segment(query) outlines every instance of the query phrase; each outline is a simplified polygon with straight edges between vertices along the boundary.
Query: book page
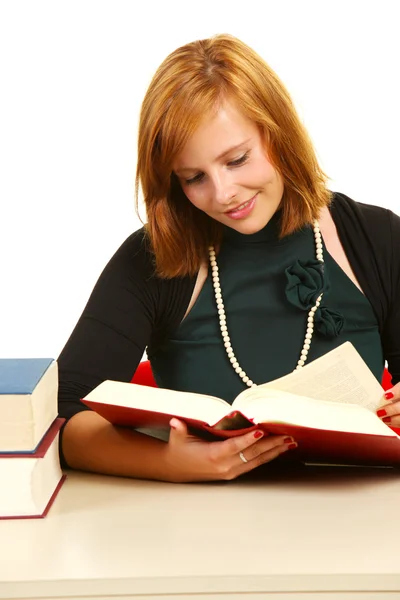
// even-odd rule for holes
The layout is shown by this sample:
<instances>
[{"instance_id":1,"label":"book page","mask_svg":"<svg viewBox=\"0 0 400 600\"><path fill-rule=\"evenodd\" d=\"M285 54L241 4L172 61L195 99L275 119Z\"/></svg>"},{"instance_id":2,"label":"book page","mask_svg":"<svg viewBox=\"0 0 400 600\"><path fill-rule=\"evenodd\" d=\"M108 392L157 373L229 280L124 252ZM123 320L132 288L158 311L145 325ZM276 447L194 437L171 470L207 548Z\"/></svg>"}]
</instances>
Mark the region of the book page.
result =
<instances>
[{"instance_id":1,"label":"book page","mask_svg":"<svg viewBox=\"0 0 400 600\"><path fill-rule=\"evenodd\" d=\"M379 405L384 391L355 348L350 342L346 342L323 356L313 361L302 368L283 377L243 392L237 398L234 403L234 408L239 409L249 406L253 397L258 397L261 390L278 390L325 401L357 404L371 411L375 411Z\"/></svg>"},{"instance_id":2,"label":"book page","mask_svg":"<svg viewBox=\"0 0 400 600\"><path fill-rule=\"evenodd\" d=\"M178 417L196 419L212 425L220 420L232 411L231 405L220 398L201 394L151 387L130 383L105 380L84 398L90 401L111 405L116 405L136 409L174 415Z\"/></svg>"},{"instance_id":3,"label":"book page","mask_svg":"<svg viewBox=\"0 0 400 600\"><path fill-rule=\"evenodd\" d=\"M252 396L252 401L246 408L247 416L257 423L282 423L322 430L328 430L396 437L395 433L372 412L356 404L332 402L292 394L276 390L269 390L268 398L264 397L265 391L259 385L256 397Z\"/></svg>"}]
</instances>

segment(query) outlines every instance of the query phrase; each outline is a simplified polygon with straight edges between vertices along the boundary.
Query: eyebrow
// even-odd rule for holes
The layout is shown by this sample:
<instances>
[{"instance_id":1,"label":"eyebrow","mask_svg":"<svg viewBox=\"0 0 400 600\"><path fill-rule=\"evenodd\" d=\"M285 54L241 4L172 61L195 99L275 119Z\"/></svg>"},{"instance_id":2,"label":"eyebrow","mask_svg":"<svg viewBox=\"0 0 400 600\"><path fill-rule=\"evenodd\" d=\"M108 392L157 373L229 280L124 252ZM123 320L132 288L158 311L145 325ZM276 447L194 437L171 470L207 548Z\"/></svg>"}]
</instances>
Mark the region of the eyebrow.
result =
<instances>
[{"instance_id":1,"label":"eyebrow","mask_svg":"<svg viewBox=\"0 0 400 600\"><path fill-rule=\"evenodd\" d=\"M239 148L243 146L249 142L251 138L248 139L242 142L231 147L223 152L215 158L216 161L220 160L230 153ZM184 167L179 169L175 170L176 175L177 174L190 171L194 171L198 170L197 168L193 167Z\"/></svg>"}]
</instances>

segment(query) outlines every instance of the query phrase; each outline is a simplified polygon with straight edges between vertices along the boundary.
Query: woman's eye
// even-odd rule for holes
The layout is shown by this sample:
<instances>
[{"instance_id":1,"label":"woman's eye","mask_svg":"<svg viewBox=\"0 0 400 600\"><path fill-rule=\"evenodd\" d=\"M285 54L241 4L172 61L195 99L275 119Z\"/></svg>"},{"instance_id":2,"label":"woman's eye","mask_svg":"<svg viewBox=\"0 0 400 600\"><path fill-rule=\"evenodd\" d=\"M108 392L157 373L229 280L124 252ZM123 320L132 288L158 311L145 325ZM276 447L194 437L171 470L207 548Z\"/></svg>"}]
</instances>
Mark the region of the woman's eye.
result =
<instances>
[{"instance_id":1,"label":"woman's eye","mask_svg":"<svg viewBox=\"0 0 400 600\"><path fill-rule=\"evenodd\" d=\"M239 166L243 164L248 160L249 156L249 152L246 152L246 153L237 159L230 161L227 163L228 167L235 167ZM185 182L186 185L192 185L198 183L200 183L204 178L204 173L198 173L197 175L189 179L186 179Z\"/></svg>"},{"instance_id":2,"label":"woman's eye","mask_svg":"<svg viewBox=\"0 0 400 600\"><path fill-rule=\"evenodd\" d=\"M186 179L185 182L187 185L191 185L199 182L203 179L204 175L203 173L200 173L190 179Z\"/></svg>"},{"instance_id":3,"label":"woman's eye","mask_svg":"<svg viewBox=\"0 0 400 600\"><path fill-rule=\"evenodd\" d=\"M229 166L238 166L244 164L247 160L249 155L250 154L246 153L237 159L229 162L228 165Z\"/></svg>"}]
</instances>

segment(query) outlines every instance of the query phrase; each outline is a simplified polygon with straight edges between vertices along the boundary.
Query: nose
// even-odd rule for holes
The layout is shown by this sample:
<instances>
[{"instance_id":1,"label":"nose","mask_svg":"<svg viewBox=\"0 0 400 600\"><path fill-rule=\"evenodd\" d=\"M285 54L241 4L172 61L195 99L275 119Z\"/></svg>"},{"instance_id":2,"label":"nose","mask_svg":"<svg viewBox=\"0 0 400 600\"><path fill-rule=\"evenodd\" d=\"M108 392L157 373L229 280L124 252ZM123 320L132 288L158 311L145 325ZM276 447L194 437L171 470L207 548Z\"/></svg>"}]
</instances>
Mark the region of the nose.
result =
<instances>
[{"instance_id":1,"label":"nose","mask_svg":"<svg viewBox=\"0 0 400 600\"><path fill-rule=\"evenodd\" d=\"M229 173L225 172L217 172L212 179L214 200L220 204L225 205L229 205L236 194L234 185L232 181Z\"/></svg>"}]
</instances>

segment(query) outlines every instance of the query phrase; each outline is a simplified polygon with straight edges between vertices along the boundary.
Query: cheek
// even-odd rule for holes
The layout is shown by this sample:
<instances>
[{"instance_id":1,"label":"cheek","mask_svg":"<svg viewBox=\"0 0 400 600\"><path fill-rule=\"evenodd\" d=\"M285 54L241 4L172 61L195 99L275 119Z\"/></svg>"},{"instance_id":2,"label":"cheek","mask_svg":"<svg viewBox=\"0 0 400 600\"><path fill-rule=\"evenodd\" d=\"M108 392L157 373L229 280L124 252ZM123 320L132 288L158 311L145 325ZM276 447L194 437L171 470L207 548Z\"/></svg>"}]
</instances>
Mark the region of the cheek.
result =
<instances>
[{"instance_id":1,"label":"cheek","mask_svg":"<svg viewBox=\"0 0 400 600\"><path fill-rule=\"evenodd\" d=\"M205 189L200 189L201 186L197 187L198 186L187 186L183 187L183 191L190 202L196 207L202 210L204 209L206 202L206 194Z\"/></svg>"},{"instance_id":2,"label":"cheek","mask_svg":"<svg viewBox=\"0 0 400 600\"><path fill-rule=\"evenodd\" d=\"M254 162L252 172L251 174L254 179L254 182L258 183L262 185L276 181L277 173L271 163L264 158L260 158L259 160Z\"/></svg>"}]
</instances>

